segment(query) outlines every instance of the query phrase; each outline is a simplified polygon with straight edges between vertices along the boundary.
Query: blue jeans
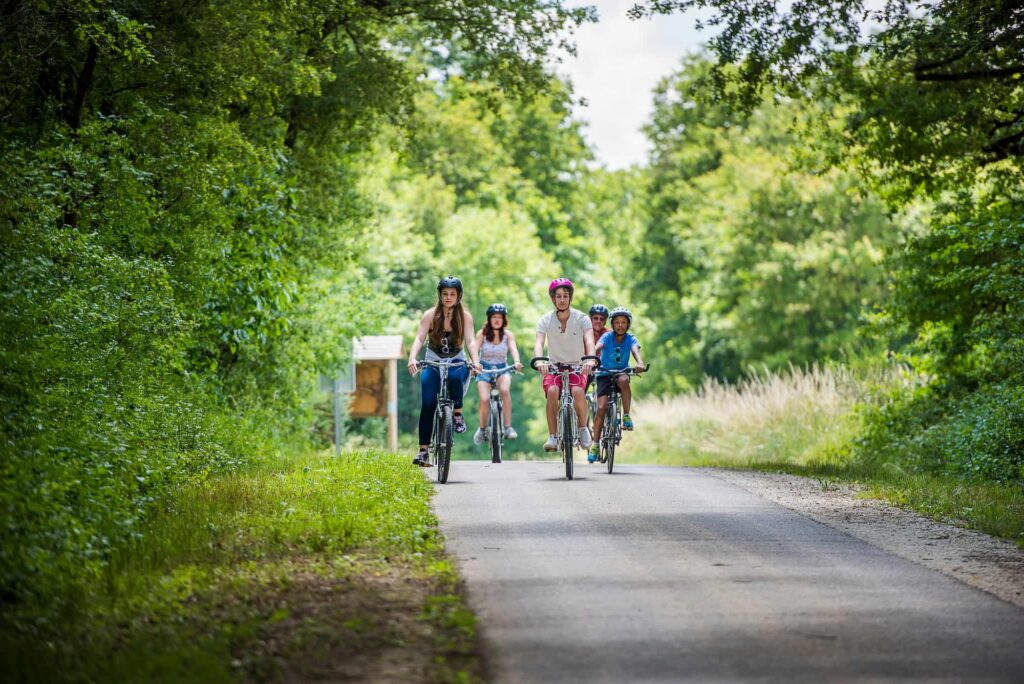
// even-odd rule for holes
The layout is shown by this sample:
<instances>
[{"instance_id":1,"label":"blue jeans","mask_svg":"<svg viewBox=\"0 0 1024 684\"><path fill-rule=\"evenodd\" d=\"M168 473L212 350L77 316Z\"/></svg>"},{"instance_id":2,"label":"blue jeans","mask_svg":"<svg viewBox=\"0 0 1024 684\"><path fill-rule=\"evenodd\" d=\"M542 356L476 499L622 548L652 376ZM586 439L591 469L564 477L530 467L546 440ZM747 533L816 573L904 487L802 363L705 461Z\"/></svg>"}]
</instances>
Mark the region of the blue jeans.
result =
<instances>
[{"instance_id":1,"label":"blue jeans","mask_svg":"<svg viewBox=\"0 0 1024 684\"><path fill-rule=\"evenodd\" d=\"M429 445L433 426L433 418L437 403L437 396L440 389L440 371L432 367L424 367L420 374L421 388L421 410L419 420L419 445ZM448 392L457 410L463 407L464 385L469 375L469 367L463 366L449 369L448 374Z\"/></svg>"}]
</instances>

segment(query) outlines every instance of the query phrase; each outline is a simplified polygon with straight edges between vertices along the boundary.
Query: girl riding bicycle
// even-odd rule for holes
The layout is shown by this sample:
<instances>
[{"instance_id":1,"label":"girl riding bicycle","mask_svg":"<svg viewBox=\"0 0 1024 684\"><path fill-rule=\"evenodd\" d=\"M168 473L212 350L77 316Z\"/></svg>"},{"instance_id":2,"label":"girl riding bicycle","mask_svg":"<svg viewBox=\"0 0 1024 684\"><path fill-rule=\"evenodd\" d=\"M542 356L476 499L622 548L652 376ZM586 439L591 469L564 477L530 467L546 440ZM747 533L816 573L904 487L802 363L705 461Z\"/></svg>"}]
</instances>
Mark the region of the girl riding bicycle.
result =
<instances>
[{"instance_id":1,"label":"girl riding bicycle","mask_svg":"<svg viewBox=\"0 0 1024 684\"><path fill-rule=\"evenodd\" d=\"M490 400L490 384L494 380L501 395L504 417L504 439L514 439L518 436L511 424L511 402L510 398L511 370L505 370L496 374L492 371L507 367L508 354L511 352L515 371L521 370L522 366L519 353L513 333L508 328L507 306L497 303L488 307L486 323L477 334L475 340L480 356L483 372L478 374L476 380L479 398L479 427L473 438L474 444L482 444L484 440Z\"/></svg>"},{"instance_id":2,"label":"girl riding bicycle","mask_svg":"<svg viewBox=\"0 0 1024 684\"><path fill-rule=\"evenodd\" d=\"M426 344L425 358L430 361L449 360L466 361L464 346L468 346L468 351L471 364L479 372L476 340L465 333L474 329L472 316L462 305L463 286L461 281L454 276L450 275L439 281L437 287L438 299L434 308L426 310L421 317L419 328L413 341L408 361L408 369L412 376L418 371L417 356L425 340ZM431 467L427 448L431 438L432 422L440 386L440 374L435 368L427 367L422 370L421 381L421 408L419 420L419 450L413 462L416 466ZM453 425L455 432L463 433L467 430L462 411L465 383L470 371L466 365L451 368L448 374L449 395L454 399Z\"/></svg>"},{"instance_id":3,"label":"girl riding bicycle","mask_svg":"<svg viewBox=\"0 0 1024 684\"><path fill-rule=\"evenodd\" d=\"M617 307L610 312L611 331L604 334L597 342L596 353L601 359L601 366L597 373L597 392L598 402L594 424L594 435L601 435L613 383L617 386L622 398L622 429L633 430L633 422L629 415L631 403L631 389L628 375L615 373L628 368L630 355L636 359L638 365L635 372L642 373L644 366L640 351L640 346L636 338L628 332L632 321L632 313L624 307ZM588 453L588 462L593 463L599 459L599 444L595 441Z\"/></svg>"}]
</instances>

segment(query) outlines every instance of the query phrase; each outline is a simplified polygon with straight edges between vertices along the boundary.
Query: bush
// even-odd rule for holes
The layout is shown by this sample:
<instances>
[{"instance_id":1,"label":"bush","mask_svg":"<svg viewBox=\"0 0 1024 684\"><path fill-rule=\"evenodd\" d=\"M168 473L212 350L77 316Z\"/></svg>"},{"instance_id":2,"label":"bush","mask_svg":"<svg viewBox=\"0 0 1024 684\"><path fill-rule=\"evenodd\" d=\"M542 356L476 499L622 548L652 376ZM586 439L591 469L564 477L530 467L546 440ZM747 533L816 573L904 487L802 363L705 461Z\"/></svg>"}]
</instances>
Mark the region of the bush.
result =
<instances>
[{"instance_id":1,"label":"bush","mask_svg":"<svg viewBox=\"0 0 1024 684\"><path fill-rule=\"evenodd\" d=\"M944 396L933 386L912 391L897 389L881 404L864 406L864 431L853 443L852 456L859 464L872 469L893 468L916 473L957 476L974 482L1024 480L1024 385L1018 382L1007 382L982 388L959 397Z\"/></svg>"}]
</instances>

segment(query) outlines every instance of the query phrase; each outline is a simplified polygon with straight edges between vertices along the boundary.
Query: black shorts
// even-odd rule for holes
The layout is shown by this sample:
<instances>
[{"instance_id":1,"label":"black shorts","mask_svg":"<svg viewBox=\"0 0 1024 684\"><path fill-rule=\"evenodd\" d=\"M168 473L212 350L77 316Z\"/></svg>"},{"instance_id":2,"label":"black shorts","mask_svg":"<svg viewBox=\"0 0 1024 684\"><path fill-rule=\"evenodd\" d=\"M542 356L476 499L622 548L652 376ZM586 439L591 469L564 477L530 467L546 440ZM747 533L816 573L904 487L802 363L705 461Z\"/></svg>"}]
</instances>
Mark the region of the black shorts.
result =
<instances>
[{"instance_id":1,"label":"black shorts","mask_svg":"<svg viewBox=\"0 0 1024 684\"><path fill-rule=\"evenodd\" d=\"M597 383L597 391L596 396L599 398L605 396L610 396L613 386L614 379L616 376L607 375L603 376L598 376L596 381Z\"/></svg>"}]
</instances>

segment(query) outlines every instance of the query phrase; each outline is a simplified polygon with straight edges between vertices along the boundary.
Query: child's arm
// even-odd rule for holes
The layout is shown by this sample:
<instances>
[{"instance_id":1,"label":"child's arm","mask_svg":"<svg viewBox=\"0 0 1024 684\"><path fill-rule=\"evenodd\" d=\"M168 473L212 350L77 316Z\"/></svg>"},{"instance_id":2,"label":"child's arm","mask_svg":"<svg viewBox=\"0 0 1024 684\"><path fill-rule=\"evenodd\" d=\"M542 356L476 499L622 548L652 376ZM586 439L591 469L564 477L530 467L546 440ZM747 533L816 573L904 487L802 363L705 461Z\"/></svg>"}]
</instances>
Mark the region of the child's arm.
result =
<instances>
[{"instance_id":1,"label":"child's arm","mask_svg":"<svg viewBox=\"0 0 1024 684\"><path fill-rule=\"evenodd\" d=\"M520 355L513 333L510 331L506 331L509 343L509 347L516 370L522 370L522 365Z\"/></svg>"},{"instance_id":2,"label":"child's arm","mask_svg":"<svg viewBox=\"0 0 1024 684\"><path fill-rule=\"evenodd\" d=\"M632 346L631 352L633 356L636 360L638 365L637 368L637 373L644 373L645 365L641 355L640 349L640 345L636 343Z\"/></svg>"}]
</instances>

